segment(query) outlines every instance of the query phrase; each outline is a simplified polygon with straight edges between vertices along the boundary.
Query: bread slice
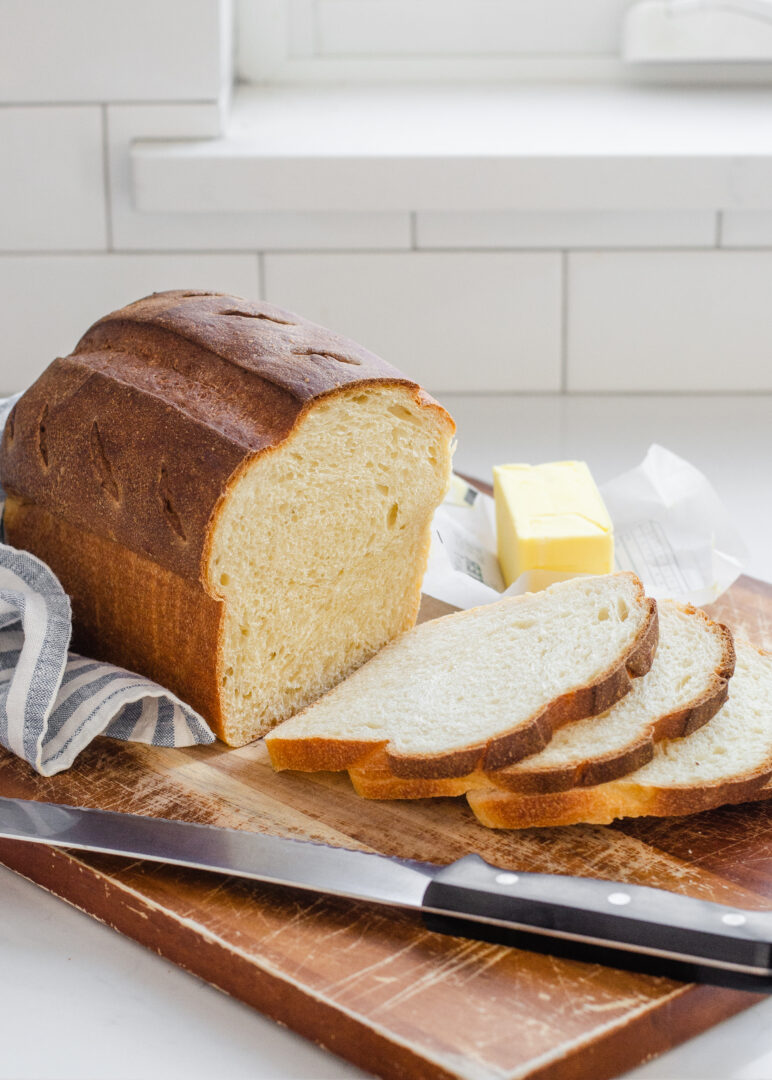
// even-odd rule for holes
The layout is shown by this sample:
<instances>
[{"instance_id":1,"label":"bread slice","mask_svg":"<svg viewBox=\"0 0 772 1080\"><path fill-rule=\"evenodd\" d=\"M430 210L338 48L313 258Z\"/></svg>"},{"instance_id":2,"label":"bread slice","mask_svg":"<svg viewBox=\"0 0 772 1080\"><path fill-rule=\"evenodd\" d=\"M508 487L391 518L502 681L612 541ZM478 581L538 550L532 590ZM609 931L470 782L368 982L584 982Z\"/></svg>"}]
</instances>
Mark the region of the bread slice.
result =
<instances>
[{"instance_id":1,"label":"bread slice","mask_svg":"<svg viewBox=\"0 0 772 1080\"><path fill-rule=\"evenodd\" d=\"M712 621L703 611L667 600L658 602L659 645L649 674L635 682L631 693L601 716L579 721L560 730L542 752L507 768L487 774L488 782L511 791L538 794L598 785L629 773L651 761L656 741L687 736L711 719L726 700L735 662L733 639L728 627Z\"/></svg>"},{"instance_id":2,"label":"bread slice","mask_svg":"<svg viewBox=\"0 0 772 1080\"><path fill-rule=\"evenodd\" d=\"M636 680L630 693L602 715L579 720L561 728L542 751L504 769L488 772L478 771L465 778L432 781L403 779L392 774L383 764L351 770L352 781L358 793L369 798L407 798L462 794L475 788L499 787L519 793L543 794L603 783L631 772L651 760L657 740L688 735L712 718L727 698L728 681L734 669L734 650L731 632L698 609L665 601L658 604L659 643L652 667L644 677Z\"/></svg>"},{"instance_id":3,"label":"bread slice","mask_svg":"<svg viewBox=\"0 0 772 1080\"><path fill-rule=\"evenodd\" d=\"M764 788L772 776L772 653L766 653L745 642L736 641L736 670L730 685L729 698L713 719L688 737L657 743L651 762L627 776L592 788L577 788L556 794L525 796L492 789L469 792L467 799L478 820L485 826L503 828L568 825L576 823L607 824L617 818L644 816L679 816L703 811L723 804L743 802L764 796Z\"/></svg>"},{"instance_id":4,"label":"bread slice","mask_svg":"<svg viewBox=\"0 0 772 1080\"><path fill-rule=\"evenodd\" d=\"M453 422L447 412L404 375L359 345L282 309L221 294L180 291L152 295L102 319L88 331L70 356L54 361L13 408L0 448L0 476L8 496L4 523L10 544L32 551L50 565L73 601L75 649L147 675L166 686L202 713L220 737L234 746L250 741L324 692L415 622L430 541L431 517L449 485Z\"/></svg>"},{"instance_id":5,"label":"bread slice","mask_svg":"<svg viewBox=\"0 0 772 1080\"><path fill-rule=\"evenodd\" d=\"M393 643L316 704L281 725L265 739L276 769L343 770L376 759L398 776L424 778L464 777L478 767L499 768L544 748L559 726L604 711L631 689L631 676L642 676L651 666L658 635L656 603L644 596L642 585L632 573L579 578L557 584L540 593L515 597L425 623Z\"/></svg>"}]
</instances>

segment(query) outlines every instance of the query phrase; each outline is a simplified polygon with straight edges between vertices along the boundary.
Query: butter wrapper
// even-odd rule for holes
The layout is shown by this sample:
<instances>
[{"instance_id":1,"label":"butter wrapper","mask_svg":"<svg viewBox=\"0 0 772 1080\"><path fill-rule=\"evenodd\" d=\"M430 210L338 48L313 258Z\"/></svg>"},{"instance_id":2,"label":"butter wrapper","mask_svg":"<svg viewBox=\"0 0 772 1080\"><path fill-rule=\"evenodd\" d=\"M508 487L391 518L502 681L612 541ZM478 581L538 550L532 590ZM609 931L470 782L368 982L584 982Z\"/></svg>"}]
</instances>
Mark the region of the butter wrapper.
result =
<instances>
[{"instance_id":1,"label":"butter wrapper","mask_svg":"<svg viewBox=\"0 0 772 1080\"><path fill-rule=\"evenodd\" d=\"M642 579L648 594L656 599L670 598L700 606L716 600L738 577L747 558L747 549L730 516L710 482L695 466L658 444L653 443L641 465L602 486L600 490L615 526L615 560L618 569L634 571Z\"/></svg>"},{"instance_id":2,"label":"butter wrapper","mask_svg":"<svg viewBox=\"0 0 772 1080\"><path fill-rule=\"evenodd\" d=\"M707 478L694 466L662 446L653 443L640 465L599 488L614 525L616 569L634 571L641 579L648 594L656 599L669 598L701 606L714 600L741 574L746 548L729 515ZM536 570L523 574L506 590L497 557L494 500L454 475L447 497L434 516L429 563L423 584L423 592L462 609L491 602L504 596L536 591L576 575Z\"/></svg>"}]
</instances>

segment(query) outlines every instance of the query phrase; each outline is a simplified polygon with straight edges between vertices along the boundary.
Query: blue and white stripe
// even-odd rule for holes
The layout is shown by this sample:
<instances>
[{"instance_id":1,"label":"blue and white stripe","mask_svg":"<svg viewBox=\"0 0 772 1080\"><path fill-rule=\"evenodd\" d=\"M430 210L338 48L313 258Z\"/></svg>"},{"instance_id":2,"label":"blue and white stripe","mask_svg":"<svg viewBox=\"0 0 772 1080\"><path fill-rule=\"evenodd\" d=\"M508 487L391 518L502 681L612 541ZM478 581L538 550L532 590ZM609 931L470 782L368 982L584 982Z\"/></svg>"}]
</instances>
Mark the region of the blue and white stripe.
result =
<instances>
[{"instance_id":1,"label":"blue and white stripe","mask_svg":"<svg viewBox=\"0 0 772 1080\"><path fill-rule=\"evenodd\" d=\"M0 744L29 763L41 775L50 776L69 768L79 753L98 735L168 747L212 743L215 736L201 717L177 697L146 678L105 663L91 660L68 651L72 628L70 601L53 572L37 557L0 542ZM0 433L18 396L0 401Z\"/></svg>"}]
</instances>

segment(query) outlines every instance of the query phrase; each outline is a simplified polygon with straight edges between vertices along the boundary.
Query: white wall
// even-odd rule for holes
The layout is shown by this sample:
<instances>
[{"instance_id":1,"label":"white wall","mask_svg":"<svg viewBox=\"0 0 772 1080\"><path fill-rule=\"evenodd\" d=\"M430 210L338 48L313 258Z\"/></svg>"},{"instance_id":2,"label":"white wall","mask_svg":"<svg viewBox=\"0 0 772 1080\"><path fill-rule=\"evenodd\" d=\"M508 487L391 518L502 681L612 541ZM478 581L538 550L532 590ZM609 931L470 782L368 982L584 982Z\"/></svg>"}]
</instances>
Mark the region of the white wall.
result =
<instances>
[{"instance_id":1,"label":"white wall","mask_svg":"<svg viewBox=\"0 0 772 1080\"><path fill-rule=\"evenodd\" d=\"M772 391L772 214L713 211L609 213L141 214L132 204L128 151L132 139L217 135L229 74L219 0L0 0L0 319L0 392L23 388L56 356L68 352L95 317L147 293L170 287L204 287L272 300L360 339L436 391Z\"/></svg>"}]
</instances>

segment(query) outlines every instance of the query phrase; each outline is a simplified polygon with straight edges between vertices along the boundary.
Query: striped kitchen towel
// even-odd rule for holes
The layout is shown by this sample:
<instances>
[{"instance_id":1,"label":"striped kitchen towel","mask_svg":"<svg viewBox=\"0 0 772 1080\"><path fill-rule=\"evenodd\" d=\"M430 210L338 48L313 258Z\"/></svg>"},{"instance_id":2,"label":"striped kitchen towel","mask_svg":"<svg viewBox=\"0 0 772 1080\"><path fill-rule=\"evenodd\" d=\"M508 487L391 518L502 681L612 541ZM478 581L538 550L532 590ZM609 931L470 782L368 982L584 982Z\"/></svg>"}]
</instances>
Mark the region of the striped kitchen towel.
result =
<instances>
[{"instance_id":1,"label":"striped kitchen towel","mask_svg":"<svg viewBox=\"0 0 772 1080\"><path fill-rule=\"evenodd\" d=\"M183 746L214 742L214 735L201 717L181 700L150 680L114 666L85 658L68 650L72 627L70 602L56 576L39 558L0 542L0 744L27 761L41 775L50 776L69 768L79 753L98 735L165 746ZM0 433L18 396L0 401Z\"/></svg>"}]
</instances>

